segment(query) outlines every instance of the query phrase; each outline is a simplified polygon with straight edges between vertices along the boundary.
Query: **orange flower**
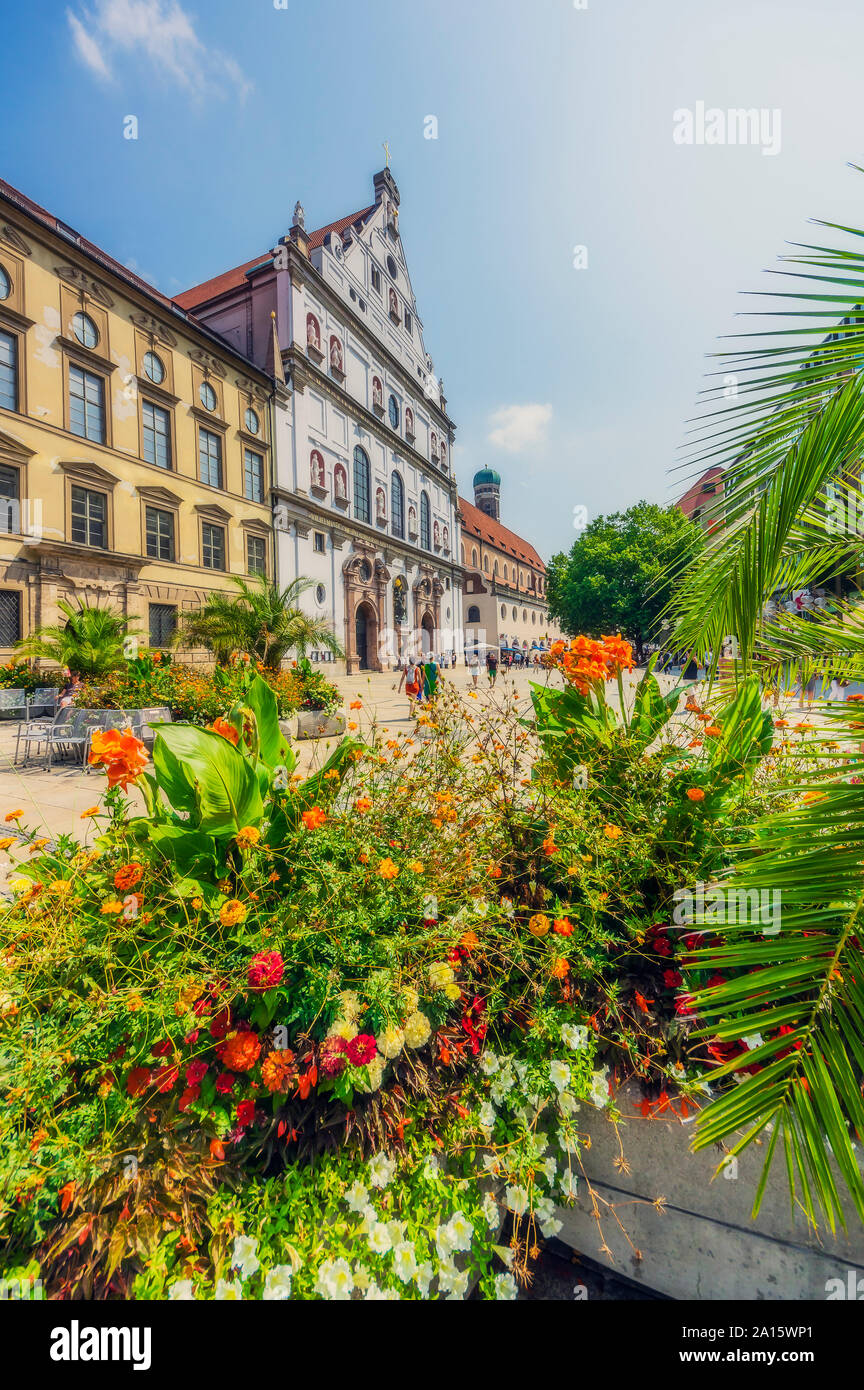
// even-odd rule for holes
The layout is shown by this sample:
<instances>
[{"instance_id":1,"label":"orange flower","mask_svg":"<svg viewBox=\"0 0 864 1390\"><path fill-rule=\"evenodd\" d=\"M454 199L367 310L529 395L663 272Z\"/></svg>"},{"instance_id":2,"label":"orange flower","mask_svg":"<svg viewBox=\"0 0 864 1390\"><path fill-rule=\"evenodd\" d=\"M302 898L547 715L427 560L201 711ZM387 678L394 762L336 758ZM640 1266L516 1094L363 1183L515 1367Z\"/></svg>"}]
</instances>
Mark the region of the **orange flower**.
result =
<instances>
[{"instance_id":1,"label":"orange flower","mask_svg":"<svg viewBox=\"0 0 864 1390\"><path fill-rule=\"evenodd\" d=\"M117 900L109 900L100 907L100 915L108 915L117 914L123 911L123 903Z\"/></svg>"},{"instance_id":2,"label":"orange flower","mask_svg":"<svg viewBox=\"0 0 864 1390\"><path fill-rule=\"evenodd\" d=\"M258 845L261 837L260 832L256 827L250 826L244 826L237 834L235 838L236 843L241 850L253 848Z\"/></svg>"},{"instance_id":3,"label":"orange flower","mask_svg":"<svg viewBox=\"0 0 864 1390\"><path fill-rule=\"evenodd\" d=\"M566 918L556 919L553 923L553 931L563 936L570 936L573 931L573 926L571 922Z\"/></svg>"},{"instance_id":4,"label":"orange flower","mask_svg":"<svg viewBox=\"0 0 864 1390\"><path fill-rule=\"evenodd\" d=\"M359 700L352 701L348 707L352 710L358 710L362 708L362 701L358 699Z\"/></svg>"},{"instance_id":5,"label":"orange flower","mask_svg":"<svg viewBox=\"0 0 864 1390\"><path fill-rule=\"evenodd\" d=\"M83 811L80 816L81 819L91 818L99 814L100 809L99 806L94 806Z\"/></svg>"},{"instance_id":6,"label":"orange flower","mask_svg":"<svg viewBox=\"0 0 864 1390\"><path fill-rule=\"evenodd\" d=\"M302 819L305 827L309 830L314 830L319 828L324 825L327 819L326 813L318 806L314 807L302 813Z\"/></svg>"},{"instance_id":7,"label":"orange flower","mask_svg":"<svg viewBox=\"0 0 864 1390\"><path fill-rule=\"evenodd\" d=\"M528 922L528 929L533 936L540 937L545 936L550 929L550 924L548 918L543 914L538 913L532 916Z\"/></svg>"},{"instance_id":8,"label":"orange flower","mask_svg":"<svg viewBox=\"0 0 864 1390\"><path fill-rule=\"evenodd\" d=\"M693 802L702 802L705 798L705 793L703 789L696 787L687 789L686 795L689 800Z\"/></svg>"},{"instance_id":9,"label":"orange flower","mask_svg":"<svg viewBox=\"0 0 864 1390\"><path fill-rule=\"evenodd\" d=\"M92 766L104 765L107 774L109 787L119 786L124 790L136 780L147 764L148 756L145 745L128 730L122 732L118 730L94 731L91 740L91 750L88 760Z\"/></svg>"},{"instance_id":10,"label":"orange flower","mask_svg":"<svg viewBox=\"0 0 864 1390\"><path fill-rule=\"evenodd\" d=\"M487 868L487 876L494 878L500 878L502 875L502 871L499 865L492 863Z\"/></svg>"},{"instance_id":11,"label":"orange flower","mask_svg":"<svg viewBox=\"0 0 864 1390\"><path fill-rule=\"evenodd\" d=\"M479 938L474 931L469 930L464 933L460 939L460 945L465 949L470 951L480 945Z\"/></svg>"},{"instance_id":12,"label":"orange flower","mask_svg":"<svg viewBox=\"0 0 864 1390\"><path fill-rule=\"evenodd\" d=\"M722 737L722 728L716 725L708 726L705 731L706 735L714 738L718 738Z\"/></svg>"},{"instance_id":13,"label":"orange flower","mask_svg":"<svg viewBox=\"0 0 864 1390\"><path fill-rule=\"evenodd\" d=\"M602 828L604 836L611 841L616 841L623 835L623 831L620 828L610 824L608 824Z\"/></svg>"},{"instance_id":14,"label":"orange flower","mask_svg":"<svg viewBox=\"0 0 864 1390\"><path fill-rule=\"evenodd\" d=\"M140 881L143 875L143 867L138 861L131 861L130 863L118 869L114 876L114 887L119 891L128 891Z\"/></svg>"},{"instance_id":15,"label":"orange flower","mask_svg":"<svg viewBox=\"0 0 864 1390\"><path fill-rule=\"evenodd\" d=\"M544 853L547 857L551 857L559 852L559 848L556 844L553 837L551 835L543 841L542 848Z\"/></svg>"},{"instance_id":16,"label":"orange flower","mask_svg":"<svg viewBox=\"0 0 864 1390\"><path fill-rule=\"evenodd\" d=\"M208 729L224 738L235 746L237 746L239 741L239 731L224 718L219 717L214 720L212 725L208 726Z\"/></svg>"},{"instance_id":17,"label":"orange flower","mask_svg":"<svg viewBox=\"0 0 864 1390\"><path fill-rule=\"evenodd\" d=\"M370 810L372 806L372 801L367 797L361 796L354 801L355 808L360 814L364 814Z\"/></svg>"},{"instance_id":18,"label":"orange flower","mask_svg":"<svg viewBox=\"0 0 864 1390\"><path fill-rule=\"evenodd\" d=\"M225 1156L224 1146L220 1140L214 1138L210 1140L209 1149L211 1157L215 1160L224 1160Z\"/></svg>"},{"instance_id":19,"label":"orange flower","mask_svg":"<svg viewBox=\"0 0 864 1390\"><path fill-rule=\"evenodd\" d=\"M553 978L562 979L566 977L569 973L570 968L569 963L565 958L556 958L553 962L550 973Z\"/></svg>"},{"instance_id":20,"label":"orange flower","mask_svg":"<svg viewBox=\"0 0 864 1390\"><path fill-rule=\"evenodd\" d=\"M384 879L393 880L399 875L399 867L391 858L387 857L381 861L378 867L378 875Z\"/></svg>"},{"instance_id":21,"label":"orange flower","mask_svg":"<svg viewBox=\"0 0 864 1390\"><path fill-rule=\"evenodd\" d=\"M703 746L703 740L695 738L689 742L688 747L691 748L697 748Z\"/></svg>"},{"instance_id":22,"label":"orange flower","mask_svg":"<svg viewBox=\"0 0 864 1390\"><path fill-rule=\"evenodd\" d=\"M5 816L5 822L8 823L18 820L24 813L22 809L9 812Z\"/></svg>"},{"instance_id":23,"label":"orange flower","mask_svg":"<svg viewBox=\"0 0 864 1390\"><path fill-rule=\"evenodd\" d=\"M239 1072L248 1072L255 1064L260 1053L261 1047L260 1041L257 1035L251 1032L236 1032L228 1037L222 1053L222 1060L226 1068Z\"/></svg>"},{"instance_id":24,"label":"orange flower","mask_svg":"<svg viewBox=\"0 0 864 1390\"><path fill-rule=\"evenodd\" d=\"M287 1092L296 1079L295 1053L287 1049L269 1052L262 1063L262 1079L269 1092L283 1094Z\"/></svg>"},{"instance_id":25,"label":"orange flower","mask_svg":"<svg viewBox=\"0 0 864 1390\"><path fill-rule=\"evenodd\" d=\"M784 719L778 719L774 721L774 727L782 729L789 727L788 721Z\"/></svg>"}]
</instances>

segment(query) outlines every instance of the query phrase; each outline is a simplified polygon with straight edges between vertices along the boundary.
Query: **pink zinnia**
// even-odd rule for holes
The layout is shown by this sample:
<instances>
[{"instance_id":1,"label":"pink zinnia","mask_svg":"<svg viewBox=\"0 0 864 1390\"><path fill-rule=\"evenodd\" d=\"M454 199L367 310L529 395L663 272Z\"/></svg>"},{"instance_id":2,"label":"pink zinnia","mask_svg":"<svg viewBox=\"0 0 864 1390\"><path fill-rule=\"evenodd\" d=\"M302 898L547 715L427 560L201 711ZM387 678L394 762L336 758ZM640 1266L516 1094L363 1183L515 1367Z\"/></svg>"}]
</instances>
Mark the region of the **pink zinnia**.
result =
<instances>
[{"instance_id":1,"label":"pink zinnia","mask_svg":"<svg viewBox=\"0 0 864 1390\"><path fill-rule=\"evenodd\" d=\"M321 1047L319 1065L323 1076L332 1079L338 1077L344 1070L348 1060L349 1048L345 1040L340 1036L334 1035L325 1039Z\"/></svg>"},{"instance_id":2,"label":"pink zinnia","mask_svg":"<svg viewBox=\"0 0 864 1390\"><path fill-rule=\"evenodd\" d=\"M251 988L258 990L265 990L275 987L282 979L284 972L284 964L281 955L278 951L260 951L253 956L248 969L248 982Z\"/></svg>"},{"instance_id":3,"label":"pink zinnia","mask_svg":"<svg viewBox=\"0 0 864 1390\"><path fill-rule=\"evenodd\" d=\"M358 1066L368 1064L377 1056L377 1046L375 1038L370 1035L359 1034L347 1043L348 1058L353 1065Z\"/></svg>"}]
</instances>

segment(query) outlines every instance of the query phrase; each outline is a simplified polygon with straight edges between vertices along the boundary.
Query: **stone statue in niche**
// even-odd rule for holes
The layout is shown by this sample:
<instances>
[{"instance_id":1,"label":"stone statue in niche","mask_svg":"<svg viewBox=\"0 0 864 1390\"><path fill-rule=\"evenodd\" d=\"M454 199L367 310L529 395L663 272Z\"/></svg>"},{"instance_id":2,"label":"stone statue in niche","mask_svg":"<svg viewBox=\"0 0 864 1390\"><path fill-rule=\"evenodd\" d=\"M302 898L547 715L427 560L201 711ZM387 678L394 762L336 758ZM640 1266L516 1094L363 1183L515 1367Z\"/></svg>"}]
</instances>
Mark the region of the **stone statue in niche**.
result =
<instances>
[{"instance_id":1,"label":"stone statue in niche","mask_svg":"<svg viewBox=\"0 0 864 1390\"><path fill-rule=\"evenodd\" d=\"M317 320L314 315L310 314L307 317L307 346L312 348L316 352L320 354L321 348L320 329Z\"/></svg>"},{"instance_id":2,"label":"stone statue in niche","mask_svg":"<svg viewBox=\"0 0 864 1390\"><path fill-rule=\"evenodd\" d=\"M331 369L339 373L343 373L343 354L341 342L333 335L330 342L330 361Z\"/></svg>"}]
</instances>

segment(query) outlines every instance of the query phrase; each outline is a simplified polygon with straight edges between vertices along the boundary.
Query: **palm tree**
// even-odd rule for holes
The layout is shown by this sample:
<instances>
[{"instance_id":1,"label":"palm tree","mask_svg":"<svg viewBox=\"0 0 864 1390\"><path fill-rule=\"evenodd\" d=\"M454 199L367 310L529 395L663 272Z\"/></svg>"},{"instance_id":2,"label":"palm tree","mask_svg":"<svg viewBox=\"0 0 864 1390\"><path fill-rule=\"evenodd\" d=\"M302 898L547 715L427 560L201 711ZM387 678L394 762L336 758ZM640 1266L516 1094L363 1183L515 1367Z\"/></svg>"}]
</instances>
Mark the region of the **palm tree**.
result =
<instances>
[{"instance_id":1,"label":"palm tree","mask_svg":"<svg viewBox=\"0 0 864 1390\"><path fill-rule=\"evenodd\" d=\"M673 602L674 645L717 655L726 636L738 638L737 677L758 671L764 681L778 681L796 664L804 681L814 671L854 680L864 678L864 619L861 608L838 599L833 613L768 618L765 605L775 595L859 573L864 522L860 485L864 440L864 231L822 224L859 239L851 248L801 247L784 261L806 269L784 272L810 282L803 290L782 293L781 323L762 343L723 355L723 384L710 391L691 462L700 471L709 462L726 467L722 525L710 536L698 567L686 573ZM758 1211L771 1162L782 1151L794 1202L812 1222L820 1209L832 1229L845 1222L842 1188L864 1221L864 1179L852 1141L864 1139L864 825L864 717L850 704L825 712L836 723L828 742L846 747L840 768L830 745L806 797L757 823L752 845L736 855L728 889L780 891L782 912L781 934L771 937L745 924L725 926L722 945L697 953L700 965L723 974L727 981L695 996L707 1032L724 1042L758 1034L762 1041L747 1056L748 1068L702 1112L697 1127L697 1148L736 1134L734 1153L766 1134L766 1163L753 1211ZM710 1073L711 1082L737 1071L738 1058Z\"/></svg>"},{"instance_id":2,"label":"palm tree","mask_svg":"<svg viewBox=\"0 0 864 1390\"><path fill-rule=\"evenodd\" d=\"M102 676L123 666L125 661L124 642L131 630L129 620L107 608L82 604L76 608L66 601L59 601L58 608L66 617L65 623L40 627L16 644L16 654L25 657L51 660L85 678Z\"/></svg>"},{"instance_id":3,"label":"palm tree","mask_svg":"<svg viewBox=\"0 0 864 1390\"><path fill-rule=\"evenodd\" d=\"M309 615L299 605L299 599L313 584L314 580L298 577L281 590L276 583L262 576L250 580L239 576L230 576L237 593L219 592L211 594L202 608L187 615L182 622L175 640L205 647L213 652L220 663L226 661L232 651L241 650L257 656L266 667L278 668L286 655L293 650L302 658L311 646L323 648L338 657L343 656L343 649L326 619Z\"/></svg>"}]
</instances>

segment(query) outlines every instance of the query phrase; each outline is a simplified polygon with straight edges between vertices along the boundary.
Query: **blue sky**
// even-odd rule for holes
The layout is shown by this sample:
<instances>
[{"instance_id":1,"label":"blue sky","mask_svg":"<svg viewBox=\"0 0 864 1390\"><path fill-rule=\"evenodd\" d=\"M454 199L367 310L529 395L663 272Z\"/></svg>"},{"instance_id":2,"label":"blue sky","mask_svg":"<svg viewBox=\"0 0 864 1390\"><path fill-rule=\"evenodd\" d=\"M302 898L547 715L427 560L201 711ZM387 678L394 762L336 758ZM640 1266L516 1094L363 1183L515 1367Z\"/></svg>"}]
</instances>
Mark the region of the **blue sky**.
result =
<instances>
[{"instance_id":1,"label":"blue sky","mask_svg":"<svg viewBox=\"0 0 864 1390\"><path fill-rule=\"evenodd\" d=\"M255 255L288 229L298 196L313 227L367 204L387 139L402 200L400 222L427 340L458 426L455 462L464 492L476 467L492 465L503 474L503 519L549 554L572 543L574 506L594 517L644 497L664 502L684 488L670 478L716 337L741 329L739 291L765 287L763 273L791 240L813 240L812 216L854 225L864 223L864 178L845 166L864 162L860 83L864 12L857 0L727 0L722 7L676 0L378 0L288 0L283 10L267 0L73 0L6 8L0 66L5 115L0 132L0 174L170 294ZM779 150L766 156L758 145L676 144L673 112L708 107L780 110ZM138 116L138 141L123 139L123 119ZM438 117L438 140L423 139L426 116ZM587 248L587 266L574 268L575 247Z\"/></svg>"}]
</instances>

